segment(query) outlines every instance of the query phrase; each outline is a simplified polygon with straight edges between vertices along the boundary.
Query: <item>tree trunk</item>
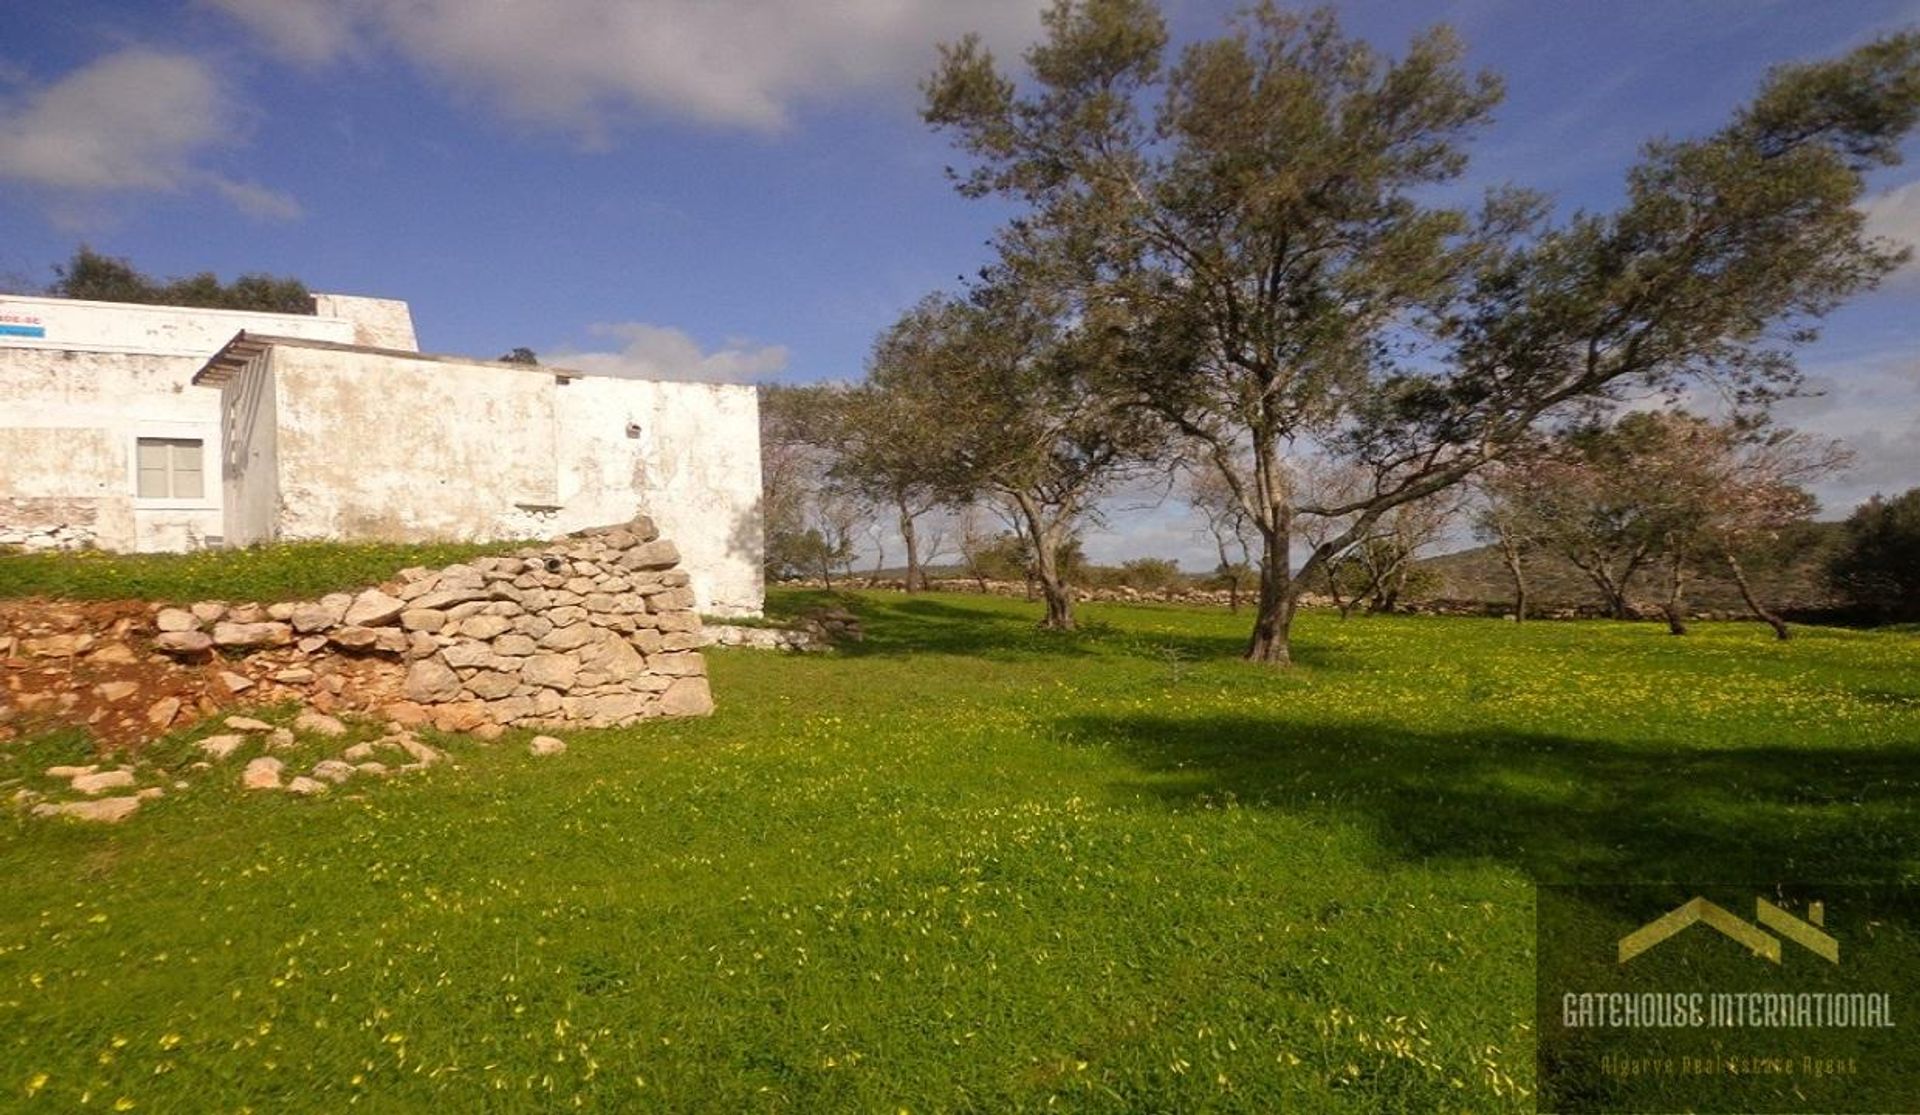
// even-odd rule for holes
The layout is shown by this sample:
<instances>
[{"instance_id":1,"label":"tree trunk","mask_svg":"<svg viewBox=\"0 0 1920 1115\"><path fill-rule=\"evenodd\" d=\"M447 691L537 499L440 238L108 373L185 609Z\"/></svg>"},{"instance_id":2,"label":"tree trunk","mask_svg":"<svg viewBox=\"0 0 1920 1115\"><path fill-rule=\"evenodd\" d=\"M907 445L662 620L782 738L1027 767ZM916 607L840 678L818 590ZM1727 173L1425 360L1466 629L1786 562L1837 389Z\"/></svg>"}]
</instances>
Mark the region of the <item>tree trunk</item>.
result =
<instances>
[{"instance_id":1,"label":"tree trunk","mask_svg":"<svg viewBox=\"0 0 1920 1115\"><path fill-rule=\"evenodd\" d=\"M1035 572L1046 606L1046 614L1041 626L1053 630L1073 630L1075 625L1072 609L1072 593L1058 573L1055 550L1049 545L1043 545L1036 550Z\"/></svg>"},{"instance_id":2,"label":"tree trunk","mask_svg":"<svg viewBox=\"0 0 1920 1115\"><path fill-rule=\"evenodd\" d=\"M1052 630L1073 630L1075 625L1072 609L1072 591L1059 571L1058 560L1066 516L1057 516L1049 523L1041 512L1040 505L1022 493L1012 493L1026 525L1034 553L1032 568L1033 579L1038 581L1046 606L1046 615L1040 626Z\"/></svg>"},{"instance_id":3,"label":"tree trunk","mask_svg":"<svg viewBox=\"0 0 1920 1115\"><path fill-rule=\"evenodd\" d=\"M1225 537L1216 531L1214 535L1219 559L1219 571L1228 582L1230 613L1237 613L1239 604L1239 579L1230 560Z\"/></svg>"},{"instance_id":4,"label":"tree trunk","mask_svg":"<svg viewBox=\"0 0 1920 1115\"><path fill-rule=\"evenodd\" d=\"M1669 585L1667 598L1662 607L1671 635L1682 636L1688 633L1685 611L1684 594L1687 575L1685 557L1677 552L1669 559Z\"/></svg>"},{"instance_id":5,"label":"tree trunk","mask_svg":"<svg viewBox=\"0 0 1920 1115\"><path fill-rule=\"evenodd\" d=\"M1324 567L1324 572L1327 584L1328 594L1335 606L1342 621L1348 619L1353 603L1343 600L1339 586L1337 576L1338 565L1330 560Z\"/></svg>"},{"instance_id":6,"label":"tree trunk","mask_svg":"<svg viewBox=\"0 0 1920 1115\"><path fill-rule=\"evenodd\" d=\"M1400 589L1404 579L1402 575L1404 567L1401 562L1395 562L1374 578L1368 606L1368 614L1390 614L1396 611Z\"/></svg>"},{"instance_id":7,"label":"tree trunk","mask_svg":"<svg viewBox=\"0 0 1920 1115\"><path fill-rule=\"evenodd\" d=\"M1563 554L1593 582L1600 593L1610 618L1618 620L1628 620L1634 618L1626 595L1628 586L1638 566L1638 558L1628 563L1622 574L1616 578L1610 561L1603 557L1585 557L1571 552Z\"/></svg>"},{"instance_id":8,"label":"tree trunk","mask_svg":"<svg viewBox=\"0 0 1920 1115\"><path fill-rule=\"evenodd\" d=\"M1631 620L1633 616L1625 591L1625 586L1613 578L1605 567L1595 567L1586 571L1600 593L1609 617L1616 620Z\"/></svg>"},{"instance_id":9,"label":"tree trunk","mask_svg":"<svg viewBox=\"0 0 1920 1115\"><path fill-rule=\"evenodd\" d=\"M1514 583L1514 618L1516 622L1524 622L1527 616L1527 585L1519 552L1512 544L1503 542L1502 549L1503 558Z\"/></svg>"},{"instance_id":10,"label":"tree trunk","mask_svg":"<svg viewBox=\"0 0 1920 1115\"><path fill-rule=\"evenodd\" d=\"M1042 626L1048 630L1072 631L1076 625L1072 611L1072 592L1066 584L1056 580L1041 582L1047 610Z\"/></svg>"},{"instance_id":11,"label":"tree trunk","mask_svg":"<svg viewBox=\"0 0 1920 1115\"><path fill-rule=\"evenodd\" d=\"M1282 667L1291 666L1290 629L1297 606L1297 587L1291 575L1290 562L1290 533L1284 525L1271 529L1262 528L1262 560L1258 571L1259 591L1256 621L1245 656L1246 660Z\"/></svg>"},{"instance_id":12,"label":"tree trunk","mask_svg":"<svg viewBox=\"0 0 1920 1115\"><path fill-rule=\"evenodd\" d=\"M1368 584L1363 594L1367 601L1367 614L1379 614L1390 610L1389 587L1390 579L1395 566L1391 564L1382 566L1370 555L1362 559L1362 565L1368 575Z\"/></svg>"},{"instance_id":13,"label":"tree trunk","mask_svg":"<svg viewBox=\"0 0 1920 1115\"><path fill-rule=\"evenodd\" d=\"M1722 553L1739 589L1743 600L1754 614L1771 627L1778 640L1786 641L1791 639L1791 630L1783 619L1762 605L1754 592L1741 564L1730 549Z\"/></svg>"},{"instance_id":14,"label":"tree trunk","mask_svg":"<svg viewBox=\"0 0 1920 1115\"><path fill-rule=\"evenodd\" d=\"M905 591L911 593L926 589L926 580L924 572L920 567L918 541L915 529L915 521L905 502L901 501L897 506L899 513L899 528L906 549L906 566Z\"/></svg>"}]
</instances>

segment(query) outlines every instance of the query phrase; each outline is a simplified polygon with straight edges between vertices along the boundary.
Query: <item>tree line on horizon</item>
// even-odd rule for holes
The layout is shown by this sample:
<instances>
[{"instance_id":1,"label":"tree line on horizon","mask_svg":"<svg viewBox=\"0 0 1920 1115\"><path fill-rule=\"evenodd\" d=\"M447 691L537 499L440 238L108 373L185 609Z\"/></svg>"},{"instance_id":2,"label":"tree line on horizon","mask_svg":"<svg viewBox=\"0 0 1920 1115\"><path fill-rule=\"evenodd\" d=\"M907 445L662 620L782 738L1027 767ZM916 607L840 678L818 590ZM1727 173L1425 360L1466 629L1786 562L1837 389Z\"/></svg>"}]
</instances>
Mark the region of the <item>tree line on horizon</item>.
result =
<instances>
[{"instance_id":1,"label":"tree line on horizon","mask_svg":"<svg viewBox=\"0 0 1920 1115\"><path fill-rule=\"evenodd\" d=\"M296 278L248 272L225 284L211 271L163 280L144 274L127 259L105 255L84 244L79 246L69 260L54 267L55 279L43 288L16 292L81 300L308 315L315 313L312 293L304 282Z\"/></svg>"},{"instance_id":2,"label":"tree line on horizon","mask_svg":"<svg viewBox=\"0 0 1920 1115\"><path fill-rule=\"evenodd\" d=\"M994 236L995 259L957 289L930 293L880 335L859 383L769 394L771 465L768 510L770 556L792 540L833 550L858 505L886 508L906 546L909 587L921 580L916 524L935 509L994 507L1004 514L1046 603L1046 627L1073 627L1073 580L1062 558L1105 497L1145 477L1177 477L1220 543L1221 567L1247 570L1255 609L1245 657L1285 666L1300 597L1357 569L1404 569L1394 538L1469 501L1498 545L1575 547L1559 534L1569 506L1614 498L1589 482L1629 460L1645 506L1617 526L1628 553L1581 557L1602 590L1657 567L1670 623L1683 630L1686 586L1706 562L1742 578L1741 553L1812 512L1805 484L1840 455L1768 422L1768 405L1801 388L1793 350L1814 337L1821 317L1900 266L1907 253L1866 235L1858 206L1869 169L1894 164L1920 113L1920 31L1885 36L1829 61L1777 67L1716 132L1645 143L1617 210L1555 219L1545 195L1504 185L1468 207L1433 200L1468 168L1468 146L1503 96L1498 76L1464 69L1462 43L1444 26L1418 35L1397 59L1345 34L1331 9L1300 14L1261 2L1235 18L1225 34L1171 53L1164 17L1150 0L1056 0L1017 79L973 36L947 45L923 89L925 121L953 137L965 164L950 171L961 196L1008 201L1018 211ZM819 464L825 504L806 512L779 507L781 471ZM1730 402L1717 420L1677 412L1703 389ZM1669 417L1639 417L1652 399Z\"/></svg>"}]
</instances>

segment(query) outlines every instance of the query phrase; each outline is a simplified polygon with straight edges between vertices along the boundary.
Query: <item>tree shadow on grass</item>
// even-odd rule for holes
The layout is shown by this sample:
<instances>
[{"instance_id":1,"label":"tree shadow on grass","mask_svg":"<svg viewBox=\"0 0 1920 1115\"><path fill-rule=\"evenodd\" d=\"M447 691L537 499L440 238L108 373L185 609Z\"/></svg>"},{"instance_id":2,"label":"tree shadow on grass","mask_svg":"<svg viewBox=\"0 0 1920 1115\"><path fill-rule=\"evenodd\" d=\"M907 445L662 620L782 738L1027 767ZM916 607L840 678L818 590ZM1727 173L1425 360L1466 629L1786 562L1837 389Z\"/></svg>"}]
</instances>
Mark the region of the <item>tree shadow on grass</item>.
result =
<instances>
[{"instance_id":1,"label":"tree shadow on grass","mask_svg":"<svg viewBox=\"0 0 1920 1115\"><path fill-rule=\"evenodd\" d=\"M1130 788L1176 808L1231 795L1244 806L1333 815L1366 824L1384 852L1410 862L1476 858L1511 865L1538 883L1807 881L1812 882L1911 882L1920 874L1920 851L1910 821L1920 810L1920 748L1766 746L1690 751L1670 744L1611 742L1511 731L1425 732L1384 724L1325 725L1274 718L1079 715L1060 724L1077 739L1107 742L1137 764L1144 775Z\"/></svg>"},{"instance_id":2,"label":"tree shadow on grass","mask_svg":"<svg viewBox=\"0 0 1920 1115\"><path fill-rule=\"evenodd\" d=\"M768 612L773 619L792 620L823 609L846 609L860 618L866 636L862 642L841 644L840 651L850 656L889 656L921 653L963 655L997 660L1102 655L1184 663L1232 660L1244 652L1246 640L1241 634L1215 635L1185 631L1138 631L1135 625L1119 628L1095 616L1082 616L1079 629L1068 632L1049 631L1038 626L1044 609L1037 603L1011 611L1005 598L945 598L919 594L830 592L823 590L783 590L769 601ZM1296 660L1308 666L1325 657L1318 647L1296 645Z\"/></svg>"},{"instance_id":3,"label":"tree shadow on grass","mask_svg":"<svg viewBox=\"0 0 1920 1115\"><path fill-rule=\"evenodd\" d=\"M840 648L849 655L886 655L912 653L950 654L994 658L1050 656L1086 656L1112 641L1113 631L1104 625L1088 625L1071 632L1048 631L1037 624L1038 608L1032 616L986 608L977 608L921 597L903 596L897 599L866 597L855 602L852 609L862 620L865 640Z\"/></svg>"},{"instance_id":4,"label":"tree shadow on grass","mask_svg":"<svg viewBox=\"0 0 1920 1115\"><path fill-rule=\"evenodd\" d=\"M1104 624L1092 624L1073 632L1046 631L1038 626L1039 607L1015 612L1002 607L953 602L920 595L785 590L769 603L769 615L784 620L794 620L825 609L849 610L860 619L865 639L837 645L838 652L851 656L888 656L921 653L958 655L998 659L1088 655L1114 640L1114 631Z\"/></svg>"}]
</instances>

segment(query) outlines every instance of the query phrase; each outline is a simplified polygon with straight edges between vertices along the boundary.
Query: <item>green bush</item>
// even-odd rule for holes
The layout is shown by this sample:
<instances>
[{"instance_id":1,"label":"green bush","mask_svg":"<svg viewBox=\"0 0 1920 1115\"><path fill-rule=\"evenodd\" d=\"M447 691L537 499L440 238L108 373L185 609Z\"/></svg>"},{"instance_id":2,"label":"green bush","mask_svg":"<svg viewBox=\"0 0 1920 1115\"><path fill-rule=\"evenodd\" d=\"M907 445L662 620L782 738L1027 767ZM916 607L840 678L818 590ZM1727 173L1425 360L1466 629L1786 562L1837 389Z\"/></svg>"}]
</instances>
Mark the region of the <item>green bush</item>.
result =
<instances>
[{"instance_id":1,"label":"green bush","mask_svg":"<svg viewBox=\"0 0 1920 1115\"><path fill-rule=\"evenodd\" d=\"M1865 615L1881 622L1920 622L1920 487L1889 500L1876 495L1854 511L1844 523L1844 536L1827 569L1833 589Z\"/></svg>"},{"instance_id":2,"label":"green bush","mask_svg":"<svg viewBox=\"0 0 1920 1115\"><path fill-rule=\"evenodd\" d=\"M1121 584L1136 590L1146 592L1161 592L1177 586L1182 580L1177 560L1144 557L1123 562L1120 571Z\"/></svg>"}]
</instances>

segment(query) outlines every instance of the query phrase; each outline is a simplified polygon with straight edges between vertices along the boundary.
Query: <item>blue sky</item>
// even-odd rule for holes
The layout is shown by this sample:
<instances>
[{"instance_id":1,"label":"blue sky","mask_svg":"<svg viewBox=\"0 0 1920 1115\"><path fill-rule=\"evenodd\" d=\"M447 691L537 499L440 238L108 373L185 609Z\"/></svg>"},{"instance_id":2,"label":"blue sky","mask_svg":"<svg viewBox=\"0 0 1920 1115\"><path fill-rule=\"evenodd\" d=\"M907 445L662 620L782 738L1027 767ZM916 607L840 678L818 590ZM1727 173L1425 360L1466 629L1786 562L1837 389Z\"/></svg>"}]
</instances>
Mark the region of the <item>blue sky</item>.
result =
<instances>
[{"instance_id":1,"label":"blue sky","mask_svg":"<svg viewBox=\"0 0 1920 1115\"><path fill-rule=\"evenodd\" d=\"M38 286L81 240L157 274L258 271L299 276L316 289L407 298L426 349L489 356L526 344L551 361L643 374L803 381L857 376L873 335L916 298L975 269L1002 208L957 197L941 173L954 154L918 121L916 83L932 66L934 44L973 28L1009 58L1038 32L1037 3L940 0L69 0L14 6L0 52L0 277ZM1463 194L1504 180L1552 191L1566 208L1612 206L1639 142L1707 131L1746 98L1771 64L1835 54L1884 31L1920 23L1916 0L1613 2L1342 3L1348 28L1395 52L1417 28L1448 21L1468 40L1472 62L1504 75L1509 97L1477 145ZM1802 362L1827 395L1786 407L1789 421L1855 442L1861 465L1822 490L1832 513L1871 493L1920 483L1920 267L1837 314ZM1095 557L1174 554L1190 569L1207 563L1183 508L1124 514L1089 542ZM1920 159L1877 176L1868 209L1877 232L1920 241ZM1188 0L1166 6L1178 39L1215 33L1235 5Z\"/></svg>"}]
</instances>

